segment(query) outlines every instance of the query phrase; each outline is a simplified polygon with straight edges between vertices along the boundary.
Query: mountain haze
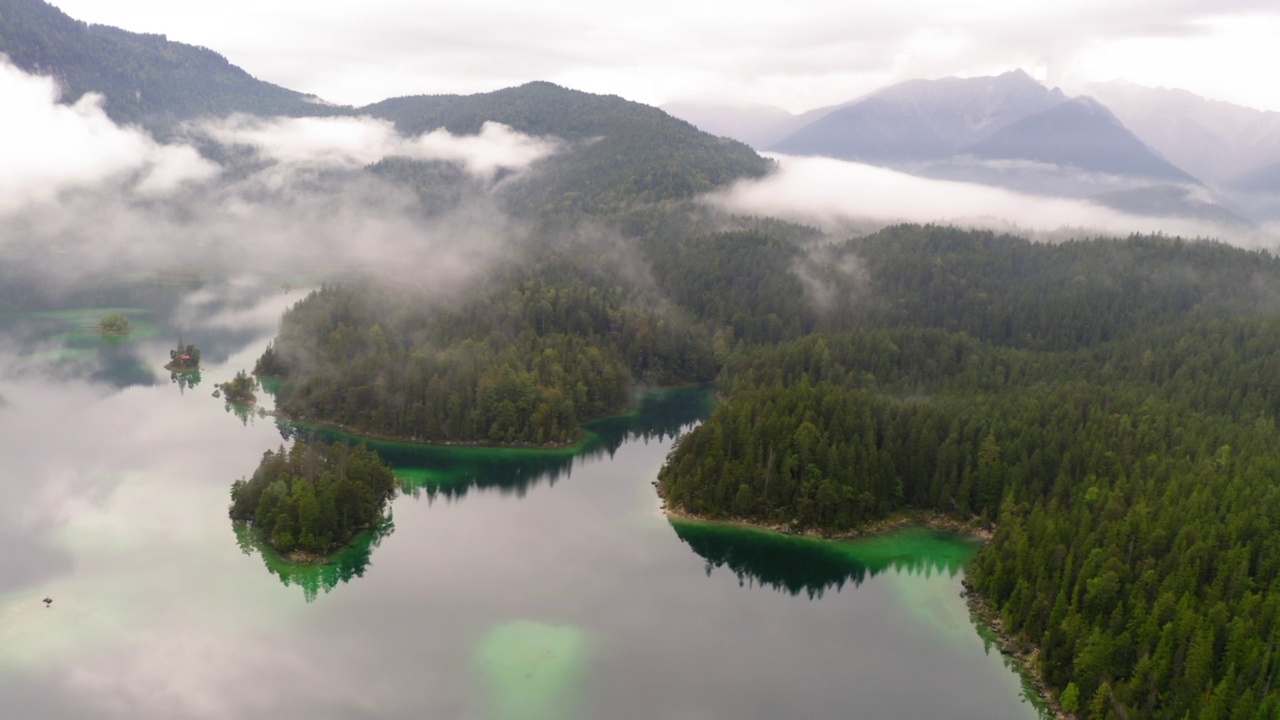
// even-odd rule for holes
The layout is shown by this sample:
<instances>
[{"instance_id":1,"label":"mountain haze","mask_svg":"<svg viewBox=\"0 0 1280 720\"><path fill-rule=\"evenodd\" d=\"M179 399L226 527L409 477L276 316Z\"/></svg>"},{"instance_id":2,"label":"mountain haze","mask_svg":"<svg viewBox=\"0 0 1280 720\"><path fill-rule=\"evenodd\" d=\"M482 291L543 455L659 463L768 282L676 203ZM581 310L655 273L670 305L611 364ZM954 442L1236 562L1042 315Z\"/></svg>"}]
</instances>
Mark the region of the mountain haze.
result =
<instances>
[{"instance_id":1,"label":"mountain haze","mask_svg":"<svg viewBox=\"0 0 1280 720\"><path fill-rule=\"evenodd\" d=\"M537 211L581 209L593 212L617 209L635 203L688 198L744 177L760 177L772 166L743 143L725 138L716 138L655 108L614 96L599 95L568 89L546 82L532 82L522 86L467 96L443 95L394 98L361 108L358 112L393 121L399 131L409 136L442 127L455 134L476 134L486 122L498 122L531 136L552 136L571 142L571 147L545 161L536 180L531 179L513 191L527 209Z\"/></svg>"},{"instance_id":2,"label":"mountain haze","mask_svg":"<svg viewBox=\"0 0 1280 720\"><path fill-rule=\"evenodd\" d=\"M1280 195L1280 162L1274 162L1235 178L1228 182L1228 186L1235 190L1248 193Z\"/></svg>"},{"instance_id":3,"label":"mountain haze","mask_svg":"<svg viewBox=\"0 0 1280 720\"><path fill-rule=\"evenodd\" d=\"M1078 168L1085 171L1121 175L1140 176L1179 182L1195 182L1194 178L1153 153L1104 106L1092 98L1078 97L1012 124L965 149L964 153L978 158L998 160L1024 160Z\"/></svg>"},{"instance_id":4,"label":"mountain haze","mask_svg":"<svg viewBox=\"0 0 1280 720\"><path fill-rule=\"evenodd\" d=\"M702 130L714 135L736 139L758 149L766 149L810 120L803 115L797 116L781 108L767 105L736 106L705 104L689 102L673 102L660 105L661 109L673 116L686 121Z\"/></svg>"},{"instance_id":5,"label":"mountain haze","mask_svg":"<svg viewBox=\"0 0 1280 720\"><path fill-rule=\"evenodd\" d=\"M1065 99L1060 90L1045 88L1021 70L993 77L959 78L909 81L878 91L828 113L776 143L770 149L787 154L828 156L839 159L881 162L935 160L943 159L1015 122L1061 103Z\"/></svg>"},{"instance_id":6,"label":"mountain haze","mask_svg":"<svg viewBox=\"0 0 1280 720\"><path fill-rule=\"evenodd\" d=\"M538 212L584 211L597 214L649 202L689 198L741 178L762 176L772 165L741 142L711 136L657 109L620 98L576 91L543 82L474 95L415 96L390 99L358 109L328 105L302 93L257 80L210 49L172 42L160 35L145 35L75 20L42 0L0 0L0 48L20 70L54 77L63 88L62 102L74 102L88 92L101 93L105 112L115 123L138 123L160 138L188 134L179 127L186 121L224 118L235 113L269 117L356 116L390 120L402 135L411 137L444 128L454 135L477 135L488 122L504 124L523 134L550 138L561 144L554 156L538 165L536 178L502 186L508 209ZM455 163L388 157L371 164L375 174L415 189L430 210L454 205L465 194L479 189ZM223 163L229 155L214 143L205 143L201 151Z\"/></svg>"},{"instance_id":7,"label":"mountain haze","mask_svg":"<svg viewBox=\"0 0 1280 720\"><path fill-rule=\"evenodd\" d=\"M1210 100L1181 89L1151 88L1118 81L1091 85L1088 91L1111 109L1122 122L1147 144L1179 167L1211 184L1227 184L1263 166L1280 160L1280 113L1255 109L1225 102Z\"/></svg>"}]
</instances>

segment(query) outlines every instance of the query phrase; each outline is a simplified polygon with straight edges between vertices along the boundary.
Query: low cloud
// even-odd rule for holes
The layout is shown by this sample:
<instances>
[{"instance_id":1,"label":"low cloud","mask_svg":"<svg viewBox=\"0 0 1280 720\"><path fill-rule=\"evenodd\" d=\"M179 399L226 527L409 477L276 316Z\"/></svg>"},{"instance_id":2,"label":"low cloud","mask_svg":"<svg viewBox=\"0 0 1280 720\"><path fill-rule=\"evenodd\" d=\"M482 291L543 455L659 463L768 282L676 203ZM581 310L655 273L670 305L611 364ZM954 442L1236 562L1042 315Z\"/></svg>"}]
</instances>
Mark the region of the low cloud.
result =
<instances>
[{"instance_id":1,"label":"low cloud","mask_svg":"<svg viewBox=\"0 0 1280 720\"><path fill-rule=\"evenodd\" d=\"M1012 231L1034 236L1059 238L1068 235L1151 233L1160 232L1194 237L1218 237L1238 244L1254 246L1273 241L1269 231L1227 230L1211 223L1179 218L1137 216L1121 212L1082 200L1031 195L1002 188L963 182L925 178L874 166L823 158L807 158L775 155L779 170L762 179L739 182L728 190L707 196L707 203L730 212L769 215L817 225L831 231L853 228L867 229L897 222L942 223Z\"/></svg>"},{"instance_id":2,"label":"low cloud","mask_svg":"<svg viewBox=\"0 0 1280 720\"><path fill-rule=\"evenodd\" d=\"M26 74L0 56L0 123L5 129L0 138L0 215L34 202L52 202L62 191L116 184L141 197L159 197L174 192L188 182L207 180L218 174L218 167L187 146L160 144L139 129L117 126L104 114L101 95L89 93L70 106L57 103L60 93L54 79Z\"/></svg>"},{"instance_id":3,"label":"low cloud","mask_svg":"<svg viewBox=\"0 0 1280 720\"><path fill-rule=\"evenodd\" d=\"M369 117L303 118L261 118L245 115L235 115L226 119L193 125L194 132L206 135L225 145L246 145L257 149L261 155L275 162L326 166L353 169L374 163L386 157L403 157L416 160L441 161L457 164L477 178L492 179L499 170L520 170L554 153L561 146L557 140L524 135L500 123L486 122L476 136L457 136L442 128L411 138L400 135L390 121Z\"/></svg>"},{"instance_id":4,"label":"low cloud","mask_svg":"<svg viewBox=\"0 0 1280 720\"><path fill-rule=\"evenodd\" d=\"M58 6L75 17L141 31L166 33L174 39L215 48L257 77L344 103L362 104L414 93L483 92L539 79L656 104L681 98L720 103L769 103L797 111L843 102L888 84L915 78L991 74L1022 67L1055 85L1071 79L1098 80L1119 76L1148 84L1176 86L1243 103L1253 97L1273 108L1280 100L1267 71L1277 63L1275 0L1166 0L1152 13L1152 3L1136 0L1037 3L979 2L832 3L826 0L735 4L730 12L714 5L662 0L639 5L611 0L587 4L563 0L440 5L425 14L410 0L372 0L360 3L314 0L303 14L272 3L254 3L251 33L234 5L167 4L149 0L62 0Z\"/></svg>"},{"instance_id":5,"label":"low cloud","mask_svg":"<svg viewBox=\"0 0 1280 720\"><path fill-rule=\"evenodd\" d=\"M523 242L530 229L501 212L499 172L521 171L562 148L558 139L526 136L498 123L487 123L476 136L455 135L442 128L416 137L402 137L389 122L371 118L262 118L235 116L187 125L186 137L203 147L213 142L232 149L226 168L202 156L192 144L159 142L139 128L116 125L103 111L101 97L90 94L71 105L60 104L55 80L31 75L0 61L0 121L6 129L0 140L0 219L6 230L0 237L0 249L10 265L25 263L31 277L47 278L44 290L99 272L181 266L207 273L258 274L376 270L388 279L401 278L440 294L462 287ZM427 212L411 187L365 169L387 156L442 162L460 167L472 180L451 189L451 205ZM253 147L249 157L234 148Z\"/></svg>"}]
</instances>

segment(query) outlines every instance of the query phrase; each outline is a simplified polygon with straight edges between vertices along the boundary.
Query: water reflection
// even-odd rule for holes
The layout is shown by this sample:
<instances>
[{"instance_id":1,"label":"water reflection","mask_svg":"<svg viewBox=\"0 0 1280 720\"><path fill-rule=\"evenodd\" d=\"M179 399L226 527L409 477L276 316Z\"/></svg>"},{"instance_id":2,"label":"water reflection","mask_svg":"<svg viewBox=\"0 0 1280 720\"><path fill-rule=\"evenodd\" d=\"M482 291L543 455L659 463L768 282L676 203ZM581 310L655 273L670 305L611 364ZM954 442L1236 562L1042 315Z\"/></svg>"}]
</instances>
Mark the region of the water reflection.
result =
<instances>
[{"instance_id":1,"label":"water reflection","mask_svg":"<svg viewBox=\"0 0 1280 720\"><path fill-rule=\"evenodd\" d=\"M726 567L737 576L741 585L769 587L796 596L803 593L811 599L821 598L829 589L841 590L847 585L857 587L869 578L885 572L956 576L976 551L977 543L955 534L919 529L908 529L862 540L831 541L799 536L792 536L735 525L672 519L671 524L678 537L705 561L708 577L717 568Z\"/></svg>"},{"instance_id":2,"label":"water reflection","mask_svg":"<svg viewBox=\"0 0 1280 720\"><path fill-rule=\"evenodd\" d=\"M338 585L363 576L370 563L373 550L379 546L382 540L395 531L393 519L388 515L372 529L359 534L351 543L324 561L312 563L295 563L280 555L263 540L260 532L243 522L232 522L237 544L245 555L257 554L261 556L268 571L279 578L283 585L301 588L307 602L314 602L322 591L327 594Z\"/></svg>"},{"instance_id":3,"label":"water reflection","mask_svg":"<svg viewBox=\"0 0 1280 720\"><path fill-rule=\"evenodd\" d=\"M576 446L561 449L503 448L429 445L383 441L364 438L330 428L278 420L281 435L287 440L299 438L366 443L394 467L406 493L417 497L459 499L473 489L490 490L522 496L539 483L554 485L559 478L568 475L576 464L614 454L622 444L634 440L663 441L708 416L714 402L711 388L681 388L645 392L640 395L636 410L630 414L592 421L582 425L588 436Z\"/></svg>"},{"instance_id":4,"label":"water reflection","mask_svg":"<svg viewBox=\"0 0 1280 720\"><path fill-rule=\"evenodd\" d=\"M208 283L189 270L111 274L64 281L42 277L35 287L27 277L7 277L0 284L0 334L4 335L6 349L20 357L16 372L60 378L87 378L119 389L162 382L155 371L167 361L167 349L159 338L184 335L198 339L205 362L216 366L275 328L283 307L277 281L269 278L242 278ZM112 312L120 312L130 319L131 331L128 335L103 336L96 326L100 318Z\"/></svg>"},{"instance_id":5,"label":"water reflection","mask_svg":"<svg viewBox=\"0 0 1280 720\"><path fill-rule=\"evenodd\" d=\"M170 382L178 386L180 394L185 394L185 390L197 387L200 383L202 378L201 373L198 369L193 371L170 371Z\"/></svg>"},{"instance_id":6,"label":"water reflection","mask_svg":"<svg viewBox=\"0 0 1280 720\"><path fill-rule=\"evenodd\" d=\"M614 454L625 442L636 439L665 441L693 423L705 418L714 403L710 388L683 388L642 393L634 413L594 421L584 425L589 437L574 448L559 449L487 448L425 445L372 440L325 427L293 423L280 417L274 420L284 440L362 443L377 451L394 468L405 493L416 497L458 499L473 488L523 496L541 481L553 486L558 478L568 474L575 463ZM237 541L243 553L261 553L268 570L279 577L284 584L301 586L309 603L341 582L362 576L374 548L395 529L390 521L361 536L323 564L297 564L278 554L262 541L259 533L241 523L234 523ZM248 425L263 410L227 403L226 408ZM267 382L264 386L270 393L275 387Z\"/></svg>"},{"instance_id":7,"label":"water reflection","mask_svg":"<svg viewBox=\"0 0 1280 720\"><path fill-rule=\"evenodd\" d=\"M265 418L269 415L266 410L253 404L243 404L226 401L224 404L224 411L233 414L241 421L242 425L248 426L255 423L257 419Z\"/></svg>"}]
</instances>

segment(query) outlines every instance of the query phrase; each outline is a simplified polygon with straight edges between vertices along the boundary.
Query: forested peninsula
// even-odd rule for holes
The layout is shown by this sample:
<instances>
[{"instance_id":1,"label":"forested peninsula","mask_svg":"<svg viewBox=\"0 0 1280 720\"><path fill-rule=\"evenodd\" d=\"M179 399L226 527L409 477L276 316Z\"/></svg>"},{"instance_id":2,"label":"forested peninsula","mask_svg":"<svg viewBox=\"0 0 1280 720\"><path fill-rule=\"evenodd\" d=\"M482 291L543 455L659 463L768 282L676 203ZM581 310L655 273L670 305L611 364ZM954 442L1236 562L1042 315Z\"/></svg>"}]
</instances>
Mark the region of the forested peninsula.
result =
<instances>
[{"instance_id":1,"label":"forested peninsula","mask_svg":"<svg viewBox=\"0 0 1280 720\"><path fill-rule=\"evenodd\" d=\"M376 453L361 445L352 447L341 443L328 444L298 440L287 450L267 451L251 478L238 480L232 485L230 515L233 520L246 522L261 533L263 540L277 551L294 559L305 560L323 557L351 541L358 533L372 528L382 519L386 504L395 492L394 472Z\"/></svg>"},{"instance_id":2,"label":"forested peninsula","mask_svg":"<svg viewBox=\"0 0 1280 720\"><path fill-rule=\"evenodd\" d=\"M691 514L840 534L902 510L937 511L994 525L994 537L968 569L968 580L1018 644L1037 650L1033 661L1067 711L1091 718L1273 718L1280 712L1280 650L1274 643L1280 620L1280 453L1280 316L1280 273L1274 258L1217 244L1153 238L1038 244L1015 238L937 228L901 227L842 245L862 260L868 275L867 301L847 328L775 344L741 348L729 358L720 381L723 402L708 422L682 437L660 474L661 489L672 506Z\"/></svg>"},{"instance_id":3,"label":"forested peninsula","mask_svg":"<svg viewBox=\"0 0 1280 720\"><path fill-rule=\"evenodd\" d=\"M716 363L710 341L687 320L652 295L622 287L613 276L588 270L565 257L552 257L535 266L508 269L503 279L463 303L443 307L418 294L368 282L322 288L286 312L279 337L259 360L254 372L284 379L276 401L280 412L297 419L338 424L362 432L421 441L548 445L573 443L579 436L579 422L628 410L637 384L671 385L708 382L715 377Z\"/></svg>"}]
</instances>

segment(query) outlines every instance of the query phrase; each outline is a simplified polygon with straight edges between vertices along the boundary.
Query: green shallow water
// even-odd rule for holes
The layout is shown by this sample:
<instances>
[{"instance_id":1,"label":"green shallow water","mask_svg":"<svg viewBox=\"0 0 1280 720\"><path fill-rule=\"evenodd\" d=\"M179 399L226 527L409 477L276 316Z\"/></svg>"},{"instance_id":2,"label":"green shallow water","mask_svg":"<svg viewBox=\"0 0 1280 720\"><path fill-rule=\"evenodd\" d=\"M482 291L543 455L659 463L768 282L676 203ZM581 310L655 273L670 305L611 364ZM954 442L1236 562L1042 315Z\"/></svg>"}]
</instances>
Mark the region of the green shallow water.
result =
<instances>
[{"instance_id":1,"label":"green shallow water","mask_svg":"<svg viewBox=\"0 0 1280 720\"><path fill-rule=\"evenodd\" d=\"M672 518L671 523L678 537L709 564L707 569L725 567L745 582L818 599L827 591L855 587L883 573L931 576L936 573L951 578L957 576L979 549L979 542L966 535L915 527L900 529L881 535L851 540L827 540L801 535L789 535L741 525Z\"/></svg>"},{"instance_id":2,"label":"green shallow water","mask_svg":"<svg viewBox=\"0 0 1280 720\"><path fill-rule=\"evenodd\" d=\"M159 337L92 350L73 362L43 365L0 363L0 428L7 470L0 475L0 718L426 718L432 720L642 720L822 718L1029 720L1038 716L1019 679L974 625L959 593L965 565L976 549L969 538L917 529L850 543L826 542L745 528L667 520L651 485L676 435L706 415L712 396L703 388L646 394L631 415L592 423L584 443L570 450L466 448L371 442L393 462L406 490L390 506L394 522L364 535L326 564L296 565L276 556L227 519L230 481L252 472L263 453L312 430L235 409L209 396L212 386L251 364L275 330L273 317L298 298L265 281L256 295L206 282L191 299L162 295L151 308ZM204 350L205 366L196 384L158 371L143 376L135 368L161 364L178 333ZM94 298L100 306L135 307L134 295ZM23 348L30 324L0 325Z\"/></svg>"},{"instance_id":3,"label":"green shallow water","mask_svg":"<svg viewBox=\"0 0 1280 720\"><path fill-rule=\"evenodd\" d=\"M412 493L442 494L453 497L464 495L473 488L492 488L518 494L527 492L532 485L542 482L553 484L577 463L610 455L629 440L665 440L708 414L714 405L714 391L706 386L648 391L637 395L634 410L629 414L595 420L583 424L584 437L573 446L561 448L543 448L442 445L390 441L364 437L330 427L283 421L279 424L284 435L366 444L394 465L405 489Z\"/></svg>"},{"instance_id":4,"label":"green shallow water","mask_svg":"<svg viewBox=\"0 0 1280 720\"><path fill-rule=\"evenodd\" d=\"M572 720L580 715L582 688L589 665L589 641L586 632L579 628L519 620L498 625L484 634L475 650L473 666L487 700L487 715L494 720Z\"/></svg>"}]
</instances>

